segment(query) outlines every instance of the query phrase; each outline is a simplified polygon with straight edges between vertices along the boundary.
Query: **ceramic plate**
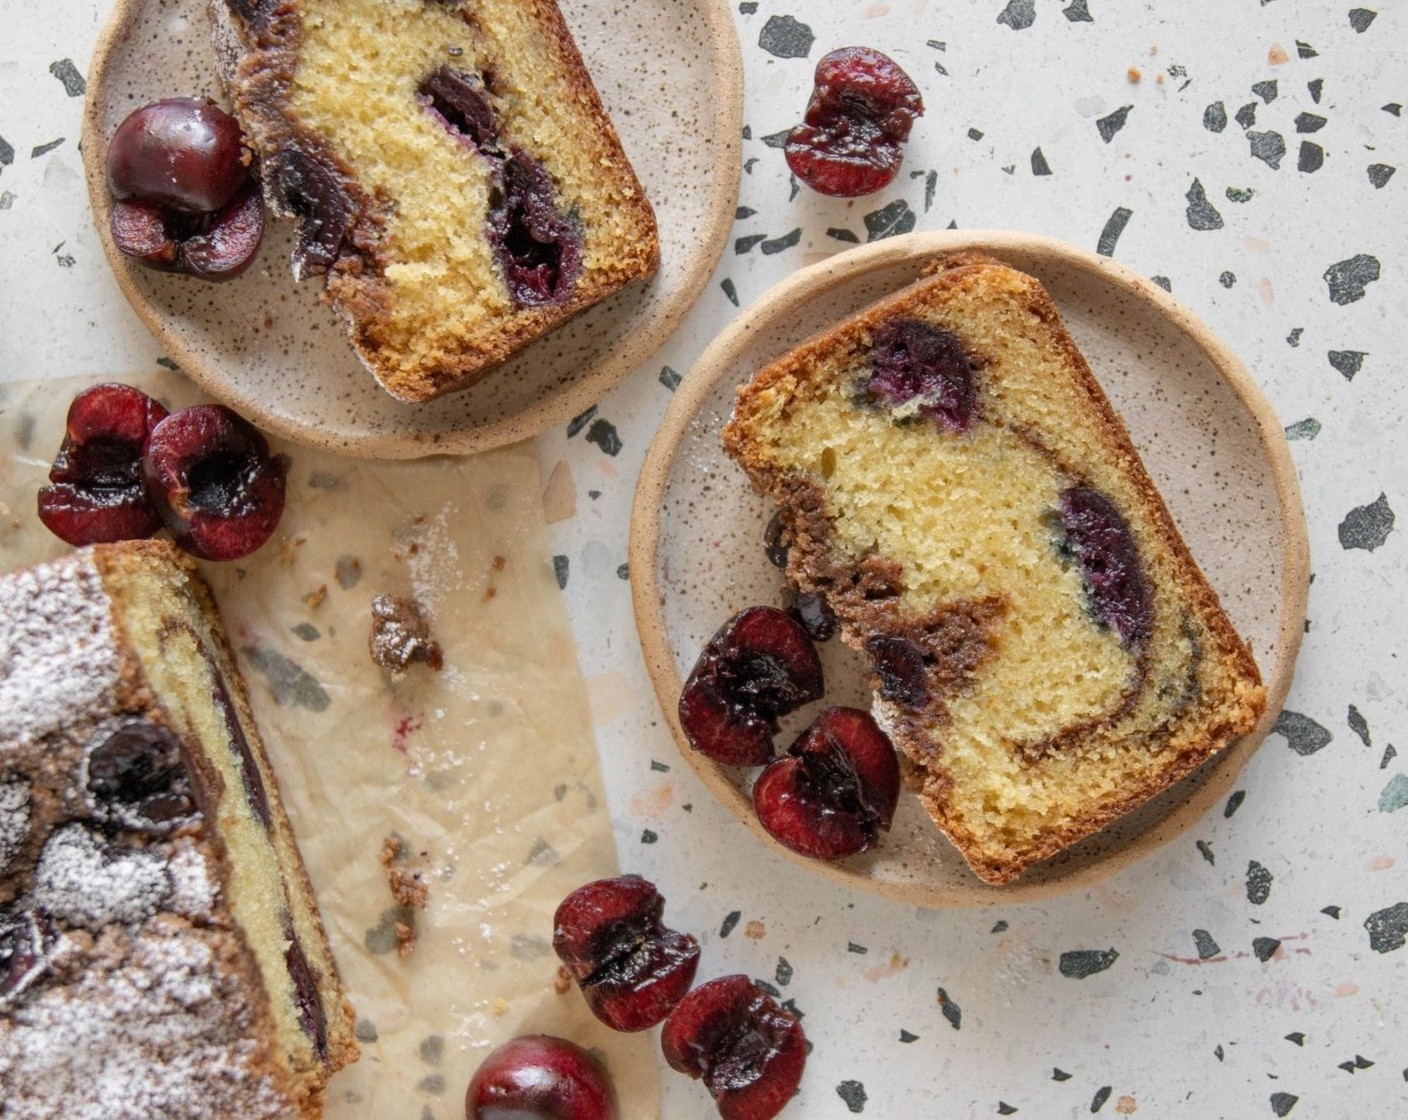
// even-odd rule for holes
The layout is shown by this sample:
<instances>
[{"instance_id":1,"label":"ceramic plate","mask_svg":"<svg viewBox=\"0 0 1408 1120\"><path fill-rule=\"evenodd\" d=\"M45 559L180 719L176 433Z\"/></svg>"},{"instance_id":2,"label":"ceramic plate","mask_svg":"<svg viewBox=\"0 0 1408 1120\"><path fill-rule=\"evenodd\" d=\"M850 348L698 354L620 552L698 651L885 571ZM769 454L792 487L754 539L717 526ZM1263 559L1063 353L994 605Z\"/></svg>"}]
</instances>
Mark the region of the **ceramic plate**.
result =
<instances>
[{"instance_id":1,"label":"ceramic plate","mask_svg":"<svg viewBox=\"0 0 1408 1120\"><path fill-rule=\"evenodd\" d=\"M561 327L463 392L422 404L401 403L383 391L350 350L338 316L320 301L321 282L293 283L288 263L294 240L291 222L271 221L259 260L246 275L220 286L150 271L126 260L111 243L103 168L107 139L131 110L159 97L205 94L220 99L203 0L119 0L91 64L83 143L90 198L107 257L129 302L178 364L206 390L268 429L293 440L361 456L394 458L481 450L531 436L586 409L656 351L698 296L723 251L736 207L740 172L742 113L741 57L733 19L724 0L560 0L560 6L656 212L662 241L662 268L648 284L630 287Z\"/></svg>"},{"instance_id":2,"label":"ceramic plate","mask_svg":"<svg viewBox=\"0 0 1408 1120\"><path fill-rule=\"evenodd\" d=\"M924 264L939 253L981 248L1043 281L1105 390L1123 417L1187 542L1258 661L1269 692L1269 709L1257 729L1181 783L1107 829L1033 869L1015 884L998 888L979 882L909 793L904 794L892 830L872 852L832 866L791 856L817 873L916 904L936 906L1022 901L1090 884L1182 833L1225 794L1284 703L1302 633L1308 583L1307 535L1296 478L1281 426L1240 361L1170 295L1116 262L1052 240L1013 232L941 232L910 235L857 249L800 272L770 291L714 342L679 388L646 460L634 504L630 558L637 624L656 691L684 756L714 793L759 837L788 854L758 826L749 797L752 773L717 766L686 746L675 713L683 678L707 640L728 616L750 604L779 602L783 577L765 558L761 537L771 511L721 449L718 435L731 410L735 388L771 359L845 316L917 279ZM870 708L866 664L835 640L821 647L830 702ZM803 710L778 738L786 743L815 711Z\"/></svg>"}]
</instances>

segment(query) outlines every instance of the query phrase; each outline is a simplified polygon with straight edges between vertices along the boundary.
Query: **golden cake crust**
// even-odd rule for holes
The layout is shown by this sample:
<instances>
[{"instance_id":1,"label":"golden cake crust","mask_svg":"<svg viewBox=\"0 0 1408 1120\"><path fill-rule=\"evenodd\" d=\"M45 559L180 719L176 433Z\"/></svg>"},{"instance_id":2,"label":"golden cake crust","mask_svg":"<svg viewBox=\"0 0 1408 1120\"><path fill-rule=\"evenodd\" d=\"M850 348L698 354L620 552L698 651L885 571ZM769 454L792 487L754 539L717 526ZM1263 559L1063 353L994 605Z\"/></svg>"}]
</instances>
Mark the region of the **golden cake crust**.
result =
<instances>
[{"instance_id":1,"label":"golden cake crust","mask_svg":"<svg viewBox=\"0 0 1408 1120\"><path fill-rule=\"evenodd\" d=\"M788 578L804 590L824 595L841 620L843 640L861 651L876 634L917 637L921 626L936 700L917 711L881 698L877 675L877 713L899 747L905 780L980 877L991 883L1010 882L1031 865L1092 834L1190 773L1211 755L1253 728L1266 703L1257 667L1187 548L1119 418L1062 323L1040 283L980 253L962 253L934 262L926 279L848 318L765 367L738 391L734 416L722 433L725 450L742 464L756 488L777 502L791 536ZM959 810L945 752L955 751L949 708L1003 651L1000 620L1007 606L999 595L945 598L938 612L918 618L906 603L905 570L882 553L857 558L836 547L838 515L820 475L779 459L779 436L829 391L829 380L865 355L881 325L898 318L938 314L975 357L980 379L987 359L1009 361L973 310L1001 306L1012 324L1031 333L1078 401L1073 411L1098 432L1098 479L1121 479L1121 504L1134 507L1141 555L1149 556L1176 593L1160 601L1182 604L1189 650L1181 671L1198 686L1187 715L1176 712L1150 734L1132 737L1133 716L1152 684L1147 674L1160 668L1153 653L1139 655L1132 687L1097 717L1040 741L1013 745L1008 761L1019 783L1071 781L1075 759L1089 754L1087 765L1110 765L1111 751L1148 751L1151 764L1129 766L1116 786L1012 835L999 834L1000 811L987 817ZM1089 468L1058 435L1020 423L1013 429L1061 474L1081 479ZM984 410L1000 407L979 397L979 422Z\"/></svg>"}]
</instances>

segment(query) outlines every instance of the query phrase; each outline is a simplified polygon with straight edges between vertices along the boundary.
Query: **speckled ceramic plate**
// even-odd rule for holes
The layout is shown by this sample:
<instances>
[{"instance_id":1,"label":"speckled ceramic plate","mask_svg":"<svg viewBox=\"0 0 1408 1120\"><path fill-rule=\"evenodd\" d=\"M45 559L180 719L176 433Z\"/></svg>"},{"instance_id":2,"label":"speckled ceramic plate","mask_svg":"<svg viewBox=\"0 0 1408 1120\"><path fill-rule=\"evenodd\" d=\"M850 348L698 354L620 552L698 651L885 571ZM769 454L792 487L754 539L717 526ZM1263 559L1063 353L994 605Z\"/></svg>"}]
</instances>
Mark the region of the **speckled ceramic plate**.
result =
<instances>
[{"instance_id":1,"label":"speckled ceramic plate","mask_svg":"<svg viewBox=\"0 0 1408 1120\"><path fill-rule=\"evenodd\" d=\"M713 343L680 386L649 453L635 497L630 557L637 623L657 695L684 756L709 787L757 836L817 873L923 906L960 905L1029 900L1093 883L1182 833L1223 796L1273 723L1289 688L1303 627L1308 583L1308 544L1296 477L1281 425L1239 360L1169 294L1116 262L1046 238L1006 232L943 232L911 235L856 249L798 273L766 294ZM1269 710L1255 731L1147 805L1000 889L979 881L909 793L904 794L892 830L871 853L834 865L801 859L774 843L757 823L749 795L752 773L714 765L686 745L675 714L681 685L699 651L726 617L751 604L780 602L782 575L765 560L761 537L771 509L719 447L719 433L732 408L734 389L770 360L844 316L915 280L934 255L966 249L982 249L1043 281L1100 382L1117 407L1193 553L1257 657L1269 694ZM862 657L833 641L822 648L830 703L871 706ZM813 711L803 709L778 739L787 743Z\"/></svg>"},{"instance_id":2,"label":"speckled ceramic plate","mask_svg":"<svg viewBox=\"0 0 1408 1120\"><path fill-rule=\"evenodd\" d=\"M158 97L220 93L207 32L204 0L120 0L94 53L82 139L90 197L104 250L128 300L175 361L206 390L270 430L291 439L350 454L388 458L471 452L526 438L589 407L657 349L697 298L725 245L738 197L742 126L742 81L739 43L726 0L558 0L658 218L662 252L661 270L649 283L626 289L545 337L465 391L422 404L402 403L383 391L355 357L334 312L318 300L322 285L316 278L295 286L288 263L294 240L291 222L272 222L255 267L235 281L219 285L153 272L128 262L111 243L103 166L107 139L130 110Z\"/></svg>"}]
</instances>

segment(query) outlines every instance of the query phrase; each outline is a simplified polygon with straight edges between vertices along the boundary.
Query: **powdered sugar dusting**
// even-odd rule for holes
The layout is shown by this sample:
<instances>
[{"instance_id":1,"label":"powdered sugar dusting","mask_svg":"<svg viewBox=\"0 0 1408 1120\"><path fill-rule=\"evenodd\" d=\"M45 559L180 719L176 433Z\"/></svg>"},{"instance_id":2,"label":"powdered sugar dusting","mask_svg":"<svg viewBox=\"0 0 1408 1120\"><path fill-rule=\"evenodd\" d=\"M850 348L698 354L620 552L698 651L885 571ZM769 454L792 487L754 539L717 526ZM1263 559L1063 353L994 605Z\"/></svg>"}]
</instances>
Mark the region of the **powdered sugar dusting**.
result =
<instances>
[{"instance_id":1,"label":"powdered sugar dusting","mask_svg":"<svg viewBox=\"0 0 1408 1120\"><path fill-rule=\"evenodd\" d=\"M19 780L0 782L0 875L5 874L28 833L31 820L30 793L27 784Z\"/></svg>"},{"instance_id":2,"label":"powdered sugar dusting","mask_svg":"<svg viewBox=\"0 0 1408 1120\"><path fill-rule=\"evenodd\" d=\"M71 984L46 988L15 1011L11 1021L0 1020L0 1083L5 1086L5 1106L28 1120L151 1120L158 1118L238 1117L242 1120L271 1120L286 1115L288 1104L270 1079L253 1072L259 1052L246 1016L232 1014L231 1006L243 1006L234 977L222 977L212 933L191 928L178 918L153 919L136 940L119 931L108 931L92 946L81 935L60 937L54 948L55 967L62 972L72 957L90 962Z\"/></svg>"},{"instance_id":3,"label":"powdered sugar dusting","mask_svg":"<svg viewBox=\"0 0 1408 1120\"><path fill-rule=\"evenodd\" d=\"M121 666L108 613L107 599L92 561L77 554L0 578L0 757L23 750L53 730L67 730L67 721L77 721L93 711L111 707Z\"/></svg>"},{"instance_id":4,"label":"powdered sugar dusting","mask_svg":"<svg viewBox=\"0 0 1408 1120\"><path fill-rule=\"evenodd\" d=\"M55 832L44 845L35 874L33 896L36 903L48 913L68 923L96 931L112 923L137 924L161 910L173 888L162 853L155 850L120 850L106 846L100 837L81 825L69 825Z\"/></svg>"},{"instance_id":5,"label":"powdered sugar dusting","mask_svg":"<svg viewBox=\"0 0 1408 1120\"><path fill-rule=\"evenodd\" d=\"M214 915L219 894L218 883L211 873L204 855L191 841L183 842L170 857L168 865L171 887L167 905L172 911L194 919L210 920Z\"/></svg>"}]
</instances>

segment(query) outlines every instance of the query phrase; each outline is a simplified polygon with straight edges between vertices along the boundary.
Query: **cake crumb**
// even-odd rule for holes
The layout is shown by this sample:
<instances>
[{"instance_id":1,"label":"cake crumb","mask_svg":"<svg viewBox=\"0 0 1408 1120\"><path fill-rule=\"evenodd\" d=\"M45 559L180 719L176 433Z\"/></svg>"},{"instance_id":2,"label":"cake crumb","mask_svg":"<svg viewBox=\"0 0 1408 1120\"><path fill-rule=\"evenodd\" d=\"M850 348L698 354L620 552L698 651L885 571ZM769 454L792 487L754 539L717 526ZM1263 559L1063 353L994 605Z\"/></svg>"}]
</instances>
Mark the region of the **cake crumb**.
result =
<instances>
[{"instance_id":1,"label":"cake crumb","mask_svg":"<svg viewBox=\"0 0 1408 1120\"><path fill-rule=\"evenodd\" d=\"M378 857L381 864L388 867L398 859L403 849L402 839L394 833L384 838L381 852Z\"/></svg>"},{"instance_id":2,"label":"cake crumb","mask_svg":"<svg viewBox=\"0 0 1408 1120\"><path fill-rule=\"evenodd\" d=\"M508 1001L501 997L497 997L493 1002L491 1006L491 1012L496 1017L501 1017L507 1013L510 1009Z\"/></svg>"},{"instance_id":3,"label":"cake crumb","mask_svg":"<svg viewBox=\"0 0 1408 1120\"><path fill-rule=\"evenodd\" d=\"M1132 83L1139 83L1142 78L1142 71L1137 67L1132 66L1128 68L1127 74L1128 80Z\"/></svg>"},{"instance_id":4,"label":"cake crumb","mask_svg":"<svg viewBox=\"0 0 1408 1120\"><path fill-rule=\"evenodd\" d=\"M756 920L752 920L747 923L744 930L744 937L754 940L761 940L766 934L766 929L764 923Z\"/></svg>"},{"instance_id":5,"label":"cake crumb","mask_svg":"<svg viewBox=\"0 0 1408 1120\"><path fill-rule=\"evenodd\" d=\"M554 992L559 996L564 995L573 987L571 975L565 967L560 965L557 970L554 981L553 988Z\"/></svg>"},{"instance_id":6,"label":"cake crumb","mask_svg":"<svg viewBox=\"0 0 1408 1120\"><path fill-rule=\"evenodd\" d=\"M372 625L369 641L371 656L375 663L391 671L394 678L416 662L423 662L430 670L439 671L443 666L443 654L440 644L431 637L429 622L421 605L411 597L383 594L375 597L372 603Z\"/></svg>"},{"instance_id":7,"label":"cake crumb","mask_svg":"<svg viewBox=\"0 0 1408 1120\"><path fill-rule=\"evenodd\" d=\"M397 921L394 926L394 931L397 944L396 951L397 956L403 958L409 957L414 951L416 942L416 934L414 928L405 922Z\"/></svg>"},{"instance_id":8,"label":"cake crumb","mask_svg":"<svg viewBox=\"0 0 1408 1120\"><path fill-rule=\"evenodd\" d=\"M392 895L399 905L411 910L423 910L427 907L429 889L420 872L392 866L388 873L388 880Z\"/></svg>"},{"instance_id":9,"label":"cake crumb","mask_svg":"<svg viewBox=\"0 0 1408 1120\"><path fill-rule=\"evenodd\" d=\"M317 609L324 601L328 594L327 584L323 584L303 598L305 602L311 609Z\"/></svg>"}]
</instances>

